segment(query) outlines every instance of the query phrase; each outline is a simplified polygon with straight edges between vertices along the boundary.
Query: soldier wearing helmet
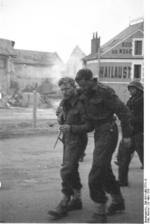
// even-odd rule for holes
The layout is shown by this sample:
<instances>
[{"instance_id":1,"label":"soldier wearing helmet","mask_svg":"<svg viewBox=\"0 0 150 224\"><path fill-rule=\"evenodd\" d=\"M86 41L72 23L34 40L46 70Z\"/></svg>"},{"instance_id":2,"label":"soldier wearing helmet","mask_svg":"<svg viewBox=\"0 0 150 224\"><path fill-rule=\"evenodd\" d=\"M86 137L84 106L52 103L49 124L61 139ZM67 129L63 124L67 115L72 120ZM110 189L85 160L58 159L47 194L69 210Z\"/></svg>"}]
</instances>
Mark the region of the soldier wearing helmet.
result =
<instances>
[{"instance_id":1,"label":"soldier wearing helmet","mask_svg":"<svg viewBox=\"0 0 150 224\"><path fill-rule=\"evenodd\" d=\"M134 151L136 151L138 155L143 169L144 161L144 151L143 142L144 122L144 97L143 99L144 91L143 86L141 82L137 80L133 80L135 81L130 82L128 86L128 90L131 96L127 102L128 107L131 112L131 123L133 127L133 132L132 136L131 147L127 149L121 144L119 150L118 154L119 166L119 181L121 186L128 186L128 177L129 165L133 155Z\"/></svg>"}]
</instances>

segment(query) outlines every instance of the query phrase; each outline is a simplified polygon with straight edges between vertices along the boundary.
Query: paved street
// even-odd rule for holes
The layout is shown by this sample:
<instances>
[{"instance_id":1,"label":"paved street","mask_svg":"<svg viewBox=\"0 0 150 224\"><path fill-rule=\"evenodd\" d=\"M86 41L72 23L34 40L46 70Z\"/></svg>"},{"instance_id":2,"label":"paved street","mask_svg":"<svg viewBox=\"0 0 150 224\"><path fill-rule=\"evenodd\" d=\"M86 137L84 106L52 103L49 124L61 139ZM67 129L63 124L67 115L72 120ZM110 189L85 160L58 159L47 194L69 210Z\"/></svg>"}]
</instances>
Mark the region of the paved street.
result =
<instances>
[{"instance_id":1,"label":"paved street","mask_svg":"<svg viewBox=\"0 0 150 224\"><path fill-rule=\"evenodd\" d=\"M0 190L0 222L33 222L37 223L46 222L44 223L52 222L47 213L49 209L54 209L61 197L60 186L61 181L59 175L59 171L62 158L62 154L61 143L58 144L55 150L53 149L53 145L56 139L56 134L52 134L49 136L32 136L8 139L0 140L0 164L1 162L0 171L0 181L2 182L2 186ZM126 201L126 212L108 218L109 223L143 223L143 170L140 169L140 163L136 154L131 163L129 180L130 186L127 188L121 188ZM70 212L68 216L56 222L62 222L66 223L75 222L73 223L86 222L90 217L94 209L94 203L90 200L89 195L87 182L88 174L90 169L92 156L93 144L93 138L89 136L89 142L86 153L87 154L83 163L80 163L80 170L83 186L83 190L82 194L84 207L83 210ZM117 168L113 163L113 169L117 175Z\"/></svg>"}]
</instances>

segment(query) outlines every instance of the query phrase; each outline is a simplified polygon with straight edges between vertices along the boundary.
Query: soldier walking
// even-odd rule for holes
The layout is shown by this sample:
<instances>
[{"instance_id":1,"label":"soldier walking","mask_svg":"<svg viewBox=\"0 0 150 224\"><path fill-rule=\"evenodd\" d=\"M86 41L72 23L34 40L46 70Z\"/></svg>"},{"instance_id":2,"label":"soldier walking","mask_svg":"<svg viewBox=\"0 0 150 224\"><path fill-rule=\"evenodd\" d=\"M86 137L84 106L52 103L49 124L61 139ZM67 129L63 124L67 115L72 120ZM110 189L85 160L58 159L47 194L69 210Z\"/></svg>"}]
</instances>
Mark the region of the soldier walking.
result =
<instances>
[{"instance_id":1,"label":"soldier walking","mask_svg":"<svg viewBox=\"0 0 150 224\"><path fill-rule=\"evenodd\" d=\"M83 105L79 98L75 84L74 79L67 77L60 79L58 84L63 98L60 104L61 108L61 111L57 113L60 126L60 130L63 134L63 140L62 138L64 148L63 153L63 162L62 167L60 171L62 180L62 188L63 198L55 209L48 212L53 219L61 218L67 215L68 211L78 209L82 209L81 190L82 186L78 169L79 165L79 161L84 150L86 146L87 140L87 132L93 130L93 127L87 119L86 113L84 109Z\"/></svg>"},{"instance_id":2,"label":"soldier walking","mask_svg":"<svg viewBox=\"0 0 150 224\"><path fill-rule=\"evenodd\" d=\"M143 85L137 80L130 82L128 86L128 92L129 90L131 96L127 102L127 106L131 112L131 123L133 127L133 131L131 141L131 147L127 148L123 145L125 144L120 144L119 150L118 152L119 176L119 180L120 186L128 186L128 174L130 162L132 158L133 153L136 151L139 157L139 158L143 168L144 166L144 145L143 141L144 123L144 108L143 89Z\"/></svg>"},{"instance_id":3,"label":"soldier walking","mask_svg":"<svg viewBox=\"0 0 150 224\"><path fill-rule=\"evenodd\" d=\"M91 70L87 69L82 69L77 72L75 80L83 91L81 98L84 104L88 118L93 124L95 131L94 136L95 144L95 148L93 154L93 161L91 170L89 174L89 185L90 195L91 199L95 202L97 211L93 214L92 219L88 222L106 222L106 206L107 198L106 193L111 194L112 202L108 208L107 214L112 215L119 211L125 209L125 204L120 188L119 184L116 180L114 175L112 171L111 164L112 155L115 150L118 138L118 133L115 121L114 120L114 113L118 116L121 121L123 133L123 143L130 147L130 141L131 129L129 120L130 116L129 110L127 108L120 100L112 89L109 87L97 82L97 80L93 78L93 74Z\"/></svg>"}]
</instances>

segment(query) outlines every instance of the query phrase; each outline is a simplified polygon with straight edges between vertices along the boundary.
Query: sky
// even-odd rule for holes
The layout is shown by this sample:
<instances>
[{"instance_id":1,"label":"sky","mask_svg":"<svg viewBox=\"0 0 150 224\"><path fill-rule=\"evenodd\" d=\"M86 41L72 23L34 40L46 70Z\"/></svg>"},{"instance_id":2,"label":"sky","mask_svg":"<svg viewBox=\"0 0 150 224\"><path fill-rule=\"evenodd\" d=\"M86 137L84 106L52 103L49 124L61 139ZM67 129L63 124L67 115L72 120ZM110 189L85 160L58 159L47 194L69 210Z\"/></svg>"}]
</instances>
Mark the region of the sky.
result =
<instances>
[{"instance_id":1,"label":"sky","mask_svg":"<svg viewBox=\"0 0 150 224\"><path fill-rule=\"evenodd\" d=\"M66 62L75 46L79 46L83 52L87 55L90 53L92 36L94 32L98 32L98 34L101 38L101 44L103 44L128 26L131 20L144 16L144 0L0 0L0 38L7 39L15 41L15 48L20 49L33 50L51 52L57 52L63 61Z\"/></svg>"}]
</instances>

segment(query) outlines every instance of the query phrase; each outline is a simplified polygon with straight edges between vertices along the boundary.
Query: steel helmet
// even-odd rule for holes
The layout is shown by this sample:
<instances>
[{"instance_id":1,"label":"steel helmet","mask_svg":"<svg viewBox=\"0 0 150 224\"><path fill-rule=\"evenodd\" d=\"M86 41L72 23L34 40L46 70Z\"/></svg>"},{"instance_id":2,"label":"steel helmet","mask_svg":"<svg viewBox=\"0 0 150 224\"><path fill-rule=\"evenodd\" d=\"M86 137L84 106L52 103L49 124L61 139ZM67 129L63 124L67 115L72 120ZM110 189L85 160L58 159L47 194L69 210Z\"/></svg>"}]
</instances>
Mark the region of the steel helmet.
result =
<instances>
[{"instance_id":1,"label":"steel helmet","mask_svg":"<svg viewBox=\"0 0 150 224\"><path fill-rule=\"evenodd\" d=\"M130 82L128 86L128 90L130 86L131 87L134 87L139 90L142 91L144 90L143 86L141 82L137 80L133 80L135 81Z\"/></svg>"}]
</instances>

